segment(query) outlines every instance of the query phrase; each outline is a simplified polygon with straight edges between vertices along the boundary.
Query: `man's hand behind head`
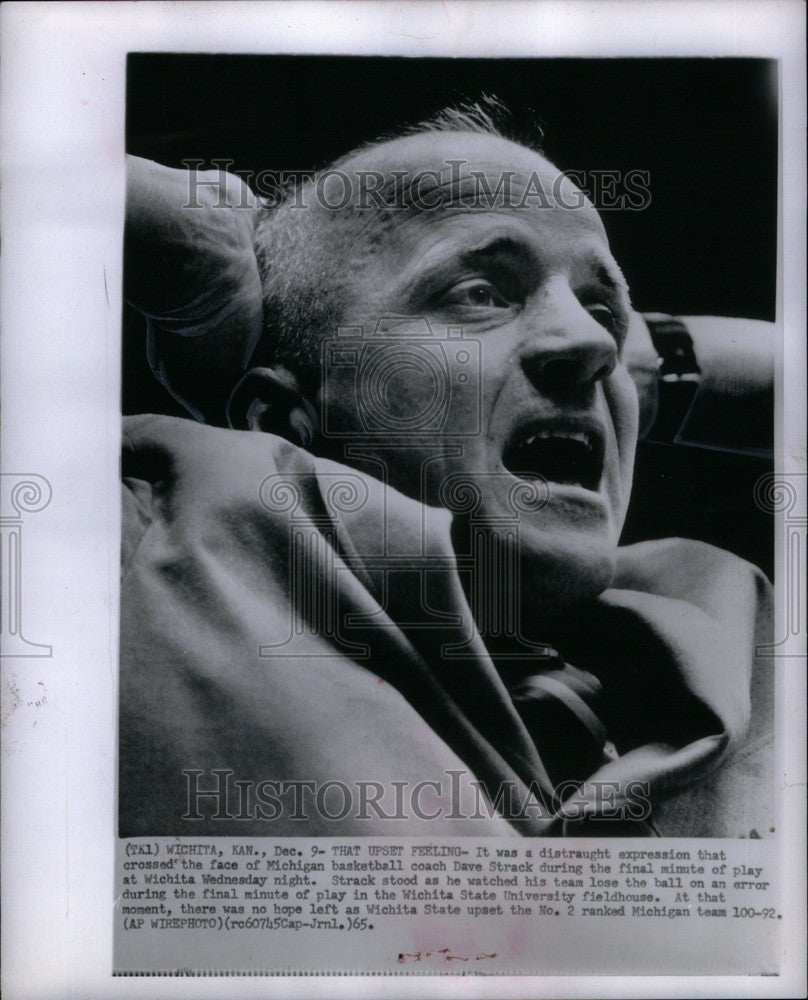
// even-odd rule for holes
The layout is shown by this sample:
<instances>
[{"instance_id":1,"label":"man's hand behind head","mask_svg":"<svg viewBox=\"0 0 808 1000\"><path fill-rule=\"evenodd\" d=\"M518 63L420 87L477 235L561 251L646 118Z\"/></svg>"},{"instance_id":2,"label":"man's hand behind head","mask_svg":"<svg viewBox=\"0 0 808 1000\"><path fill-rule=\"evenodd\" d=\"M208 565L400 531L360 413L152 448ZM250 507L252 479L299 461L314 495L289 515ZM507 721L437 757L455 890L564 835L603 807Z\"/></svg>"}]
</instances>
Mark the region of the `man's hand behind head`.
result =
<instances>
[{"instance_id":1,"label":"man's hand behind head","mask_svg":"<svg viewBox=\"0 0 808 1000\"><path fill-rule=\"evenodd\" d=\"M128 159L125 243L125 300L147 319L149 328L148 359L158 380L197 417L212 423L223 423L224 399L244 370L262 331L263 314L262 293L253 246L253 233L257 212L254 195L239 178L220 170L202 171L175 170L131 155Z\"/></svg>"}]
</instances>

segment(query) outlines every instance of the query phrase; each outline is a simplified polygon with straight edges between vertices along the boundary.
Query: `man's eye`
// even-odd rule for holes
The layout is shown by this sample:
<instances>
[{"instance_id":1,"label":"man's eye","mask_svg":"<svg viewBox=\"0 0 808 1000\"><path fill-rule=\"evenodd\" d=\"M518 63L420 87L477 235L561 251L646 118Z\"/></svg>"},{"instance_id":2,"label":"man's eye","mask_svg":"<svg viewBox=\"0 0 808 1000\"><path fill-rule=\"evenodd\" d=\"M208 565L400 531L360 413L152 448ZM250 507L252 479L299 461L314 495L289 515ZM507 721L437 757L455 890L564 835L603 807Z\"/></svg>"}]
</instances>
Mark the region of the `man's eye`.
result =
<instances>
[{"instance_id":1,"label":"man's eye","mask_svg":"<svg viewBox=\"0 0 808 1000\"><path fill-rule=\"evenodd\" d=\"M470 279L454 286L447 294L444 299L445 303L450 305L467 306L482 308L509 308L510 304L490 282L482 279Z\"/></svg>"},{"instance_id":2,"label":"man's eye","mask_svg":"<svg viewBox=\"0 0 808 1000\"><path fill-rule=\"evenodd\" d=\"M586 306L586 308L590 315L601 325L610 332L614 333L616 329L617 323L615 315L609 307L603 304L596 303Z\"/></svg>"}]
</instances>

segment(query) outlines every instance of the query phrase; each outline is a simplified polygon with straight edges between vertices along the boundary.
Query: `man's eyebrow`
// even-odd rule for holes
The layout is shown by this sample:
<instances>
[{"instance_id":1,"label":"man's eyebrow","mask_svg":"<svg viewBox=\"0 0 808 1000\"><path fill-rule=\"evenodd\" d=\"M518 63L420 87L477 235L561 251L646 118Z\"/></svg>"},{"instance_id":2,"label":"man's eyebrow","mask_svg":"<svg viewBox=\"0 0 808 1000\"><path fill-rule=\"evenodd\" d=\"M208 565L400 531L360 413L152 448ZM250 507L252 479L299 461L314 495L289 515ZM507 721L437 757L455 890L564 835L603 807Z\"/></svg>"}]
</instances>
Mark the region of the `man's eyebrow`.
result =
<instances>
[{"instance_id":1,"label":"man's eyebrow","mask_svg":"<svg viewBox=\"0 0 808 1000\"><path fill-rule=\"evenodd\" d=\"M509 235L496 234L489 237L476 246L462 249L457 256L457 260L464 266L472 266L488 259L503 255L518 259L541 270L541 257L529 243ZM581 265L590 271L596 282L619 297L628 299L629 292L628 285L617 264L608 257L604 258L597 250L591 250L582 257Z\"/></svg>"},{"instance_id":2,"label":"man's eyebrow","mask_svg":"<svg viewBox=\"0 0 808 1000\"><path fill-rule=\"evenodd\" d=\"M596 275L598 282L610 289L628 294L628 285L623 275L617 265L604 260L594 255L591 259L591 264Z\"/></svg>"},{"instance_id":3,"label":"man's eyebrow","mask_svg":"<svg viewBox=\"0 0 808 1000\"><path fill-rule=\"evenodd\" d=\"M511 236L503 235L495 235L490 237L476 246L463 249L458 256L461 264L473 264L481 259L493 257L499 255L506 255L522 258L533 261L537 261L537 255L525 242Z\"/></svg>"},{"instance_id":4,"label":"man's eyebrow","mask_svg":"<svg viewBox=\"0 0 808 1000\"><path fill-rule=\"evenodd\" d=\"M415 265L414 271L402 276L401 287L406 289L406 298L416 298L423 293L433 291L440 280L434 266L451 262L456 266L472 268L492 261L499 257L518 261L526 273L532 269L540 273L543 269L542 255L529 241L506 232L499 231L486 234L475 245L449 244L433 255L429 253ZM628 300L628 285L615 261L595 248L591 247L582 253L577 265L587 272L589 285L599 284L620 299Z\"/></svg>"},{"instance_id":5,"label":"man's eyebrow","mask_svg":"<svg viewBox=\"0 0 808 1000\"><path fill-rule=\"evenodd\" d=\"M529 266L539 266L538 255L524 240L507 235L497 233L488 235L475 245L470 246L452 242L418 260L414 268L403 275L400 280L400 286L408 298L416 298L425 293L435 292L442 281L441 266L468 267L478 266L498 256L505 256L520 260Z\"/></svg>"}]
</instances>

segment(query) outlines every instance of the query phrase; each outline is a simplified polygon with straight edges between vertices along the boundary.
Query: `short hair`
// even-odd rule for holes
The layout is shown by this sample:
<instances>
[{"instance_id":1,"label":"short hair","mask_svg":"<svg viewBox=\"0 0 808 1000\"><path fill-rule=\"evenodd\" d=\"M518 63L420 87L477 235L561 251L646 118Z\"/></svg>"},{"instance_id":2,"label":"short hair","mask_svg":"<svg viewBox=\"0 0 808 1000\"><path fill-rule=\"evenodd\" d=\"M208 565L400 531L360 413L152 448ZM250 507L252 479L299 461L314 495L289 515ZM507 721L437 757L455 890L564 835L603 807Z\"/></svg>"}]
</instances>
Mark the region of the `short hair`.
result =
<instances>
[{"instance_id":1,"label":"short hair","mask_svg":"<svg viewBox=\"0 0 808 1000\"><path fill-rule=\"evenodd\" d=\"M423 134L469 133L496 136L542 153L544 131L535 117L524 123L517 123L512 113L497 96L485 94L475 101L466 100L442 108L429 117L414 124L408 124L355 147L312 176L291 184L282 192L279 202L271 208L264 207L256 228L254 240L264 298L264 333L253 357L253 364L282 364L297 375L306 390L313 390L319 369L321 342L326 331L333 335L341 315L345 262L332 252L323 236L322 218L318 213L299 209L302 192L311 191L326 172L339 170L359 156L396 139Z\"/></svg>"},{"instance_id":2,"label":"short hair","mask_svg":"<svg viewBox=\"0 0 808 1000\"><path fill-rule=\"evenodd\" d=\"M532 113L522 121L518 121L512 110L496 95L484 94L476 100L463 100L455 104L445 106L426 118L413 124L405 124L358 146L331 164L330 168L336 168L352 159L357 154L396 139L419 134L466 133L497 136L539 152L543 152L544 127Z\"/></svg>"}]
</instances>

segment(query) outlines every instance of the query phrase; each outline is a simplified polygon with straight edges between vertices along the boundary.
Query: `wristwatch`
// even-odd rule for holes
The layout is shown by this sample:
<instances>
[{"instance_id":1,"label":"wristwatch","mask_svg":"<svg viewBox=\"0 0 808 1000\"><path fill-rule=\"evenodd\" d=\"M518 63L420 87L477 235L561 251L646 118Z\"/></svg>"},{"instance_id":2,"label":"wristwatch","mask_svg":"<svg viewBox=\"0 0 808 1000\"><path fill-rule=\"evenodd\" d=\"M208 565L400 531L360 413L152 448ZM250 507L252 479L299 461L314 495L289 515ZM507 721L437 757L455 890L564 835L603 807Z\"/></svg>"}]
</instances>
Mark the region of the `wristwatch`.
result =
<instances>
[{"instance_id":1,"label":"wristwatch","mask_svg":"<svg viewBox=\"0 0 808 1000\"><path fill-rule=\"evenodd\" d=\"M698 390L701 373L694 351L692 339L684 323L677 317L659 313L647 313L642 315L646 323L655 349L658 355L656 374L656 388L657 396L655 418L645 439L657 443L673 444L677 443Z\"/></svg>"}]
</instances>

